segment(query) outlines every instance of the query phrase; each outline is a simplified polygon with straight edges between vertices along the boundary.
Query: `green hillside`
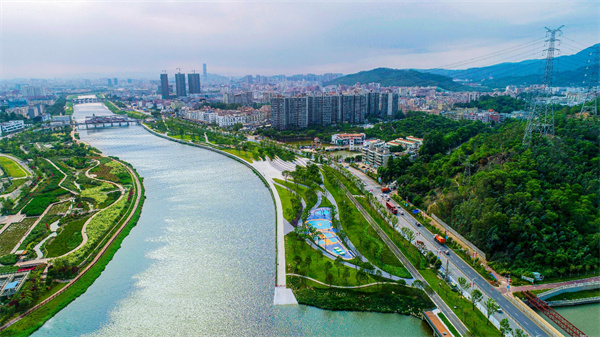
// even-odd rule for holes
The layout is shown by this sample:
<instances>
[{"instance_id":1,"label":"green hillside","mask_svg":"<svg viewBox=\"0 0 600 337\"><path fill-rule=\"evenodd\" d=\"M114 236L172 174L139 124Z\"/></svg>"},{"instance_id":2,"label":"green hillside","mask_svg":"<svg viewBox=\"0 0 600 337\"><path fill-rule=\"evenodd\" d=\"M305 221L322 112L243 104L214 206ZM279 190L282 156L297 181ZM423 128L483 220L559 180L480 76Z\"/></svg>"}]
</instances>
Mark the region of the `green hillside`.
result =
<instances>
[{"instance_id":1,"label":"green hillside","mask_svg":"<svg viewBox=\"0 0 600 337\"><path fill-rule=\"evenodd\" d=\"M449 91L466 91L471 89L455 82L449 77L440 75L421 72L413 70L402 70L386 68L379 68L368 71L364 71L354 74L352 74L337 78L324 85L353 85L357 83L365 84L372 83L379 83L383 86L436 86Z\"/></svg>"},{"instance_id":2,"label":"green hillside","mask_svg":"<svg viewBox=\"0 0 600 337\"><path fill-rule=\"evenodd\" d=\"M600 155L598 150L600 120L573 119L571 114L580 110L578 106L556 114L556 137L535 137L530 147L521 145L526 122L510 121L501 126L475 136L447 155L449 138L438 132L432 132L425 135L420 158L413 163L405 159L394 160L380 173L385 182L395 179L399 182L399 194L430 213L435 213L482 249L500 270L507 269L518 275L527 271L540 271L547 277L567 276L571 273L593 271L598 268L600 251L600 177ZM463 179L467 156L472 166L470 179Z\"/></svg>"}]
</instances>

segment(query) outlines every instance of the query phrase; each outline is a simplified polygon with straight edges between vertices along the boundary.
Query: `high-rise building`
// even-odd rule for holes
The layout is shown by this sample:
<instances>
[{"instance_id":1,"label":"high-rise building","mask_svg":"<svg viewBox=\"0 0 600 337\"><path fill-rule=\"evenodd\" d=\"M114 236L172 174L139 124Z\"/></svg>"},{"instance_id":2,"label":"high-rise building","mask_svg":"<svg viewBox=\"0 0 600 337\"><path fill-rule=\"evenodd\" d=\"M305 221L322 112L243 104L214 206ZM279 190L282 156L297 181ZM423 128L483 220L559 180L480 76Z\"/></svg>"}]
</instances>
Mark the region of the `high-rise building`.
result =
<instances>
[{"instance_id":1,"label":"high-rise building","mask_svg":"<svg viewBox=\"0 0 600 337\"><path fill-rule=\"evenodd\" d=\"M116 87L118 84L118 79L117 78L113 78L113 82Z\"/></svg>"},{"instance_id":2,"label":"high-rise building","mask_svg":"<svg viewBox=\"0 0 600 337\"><path fill-rule=\"evenodd\" d=\"M207 68L206 63L203 63L203 76L206 82L207 76Z\"/></svg>"},{"instance_id":3,"label":"high-rise building","mask_svg":"<svg viewBox=\"0 0 600 337\"><path fill-rule=\"evenodd\" d=\"M112 81L109 77L109 79L107 79L107 84L108 86L112 86Z\"/></svg>"},{"instance_id":4,"label":"high-rise building","mask_svg":"<svg viewBox=\"0 0 600 337\"><path fill-rule=\"evenodd\" d=\"M389 92L387 93L381 93L381 118L392 118L398 110L398 94Z\"/></svg>"},{"instance_id":5,"label":"high-rise building","mask_svg":"<svg viewBox=\"0 0 600 337\"><path fill-rule=\"evenodd\" d=\"M367 114L370 115L374 115L379 116L380 114L380 94L378 93L371 92L367 94Z\"/></svg>"},{"instance_id":6,"label":"high-rise building","mask_svg":"<svg viewBox=\"0 0 600 337\"><path fill-rule=\"evenodd\" d=\"M168 74L165 73L160 75L161 85L161 95L163 99L168 99L170 94L169 89Z\"/></svg>"},{"instance_id":7,"label":"high-rise building","mask_svg":"<svg viewBox=\"0 0 600 337\"><path fill-rule=\"evenodd\" d=\"M201 91L200 74L194 73L188 75L189 94L199 94Z\"/></svg>"},{"instance_id":8,"label":"high-rise building","mask_svg":"<svg viewBox=\"0 0 600 337\"><path fill-rule=\"evenodd\" d=\"M175 75L176 89L176 93L178 97L182 97L186 96L186 87L185 74L177 73Z\"/></svg>"}]
</instances>

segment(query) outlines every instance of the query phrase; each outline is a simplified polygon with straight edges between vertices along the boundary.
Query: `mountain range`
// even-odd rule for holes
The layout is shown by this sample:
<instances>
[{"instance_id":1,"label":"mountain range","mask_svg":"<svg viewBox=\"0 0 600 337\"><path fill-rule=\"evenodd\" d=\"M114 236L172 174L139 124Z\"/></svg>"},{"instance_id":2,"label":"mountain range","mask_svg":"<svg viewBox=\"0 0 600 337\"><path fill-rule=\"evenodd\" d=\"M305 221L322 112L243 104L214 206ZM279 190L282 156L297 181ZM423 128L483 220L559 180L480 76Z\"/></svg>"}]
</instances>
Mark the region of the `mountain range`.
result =
<instances>
[{"instance_id":1,"label":"mountain range","mask_svg":"<svg viewBox=\"0 0 600 337\"><path fill-rule=\"evenodd\" d=\"M513 63L502 63L484 67L478 67L459 70L443 69L401 69L379 68L340 77L325 84L330 85L342 84L347 85L353 85L357 83L379 83L383 86L437 86L448 91L462 91L475 90L471 87L462 85L460 81L467 81L481 84L480 90L486 90L506 87L508 85L523 85L542 84L546 59L534 59ZM588 65L592 54L596 48L600 48L600 43L579 51L577 54L555 57L553 86L575 86L586 87L588 84L586 80L589 75Z\"/></svg>"}]
</instances>

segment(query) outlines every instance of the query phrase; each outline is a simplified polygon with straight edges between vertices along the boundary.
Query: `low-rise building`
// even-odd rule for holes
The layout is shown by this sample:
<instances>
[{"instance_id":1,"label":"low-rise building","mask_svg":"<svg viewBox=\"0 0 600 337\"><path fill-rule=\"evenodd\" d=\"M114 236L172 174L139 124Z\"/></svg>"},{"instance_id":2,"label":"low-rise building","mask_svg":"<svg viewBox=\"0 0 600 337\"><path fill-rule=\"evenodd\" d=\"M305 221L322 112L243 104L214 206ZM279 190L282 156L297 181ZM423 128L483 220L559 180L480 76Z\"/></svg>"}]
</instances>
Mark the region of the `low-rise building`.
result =
<instances>
[{"instance_id":1,"label":"low-rise building","mask_svg":"<svg viewBox=\"0 0 600 337\"><path fill-rule=\"evenodd\" d=\"M372 141L365 142L362 148L363 162L376 168L382 166L386 166L388 161L392 154L390 153L388 145L384 141L380 140L374 140Z\"/></svg>"},{"instance_id":2,"label":"low-rise building","mask_svg":"<svg viewBox=\"0 0 600 337\"><path fill-rule=\"evenodd\" d=\"M339 146L349 146L349 150L360 149L365 141L366 136L363 132L359 134L336 134L332 135L332 139L331 144Z\"/></svg>"},{"instance_id":3,"label":"low-rise building","mask_svg":"<svg viewBox=\"0 0 600 337\"><path fill-rule=\"evenodd\" d=\"M21 130L25 128L25 125L23 120L12 120L14 121L3 122L5 123L0 123L0 129L2 133L2 134L7 133L13 132Z\"/></svg>"}]
</instances>

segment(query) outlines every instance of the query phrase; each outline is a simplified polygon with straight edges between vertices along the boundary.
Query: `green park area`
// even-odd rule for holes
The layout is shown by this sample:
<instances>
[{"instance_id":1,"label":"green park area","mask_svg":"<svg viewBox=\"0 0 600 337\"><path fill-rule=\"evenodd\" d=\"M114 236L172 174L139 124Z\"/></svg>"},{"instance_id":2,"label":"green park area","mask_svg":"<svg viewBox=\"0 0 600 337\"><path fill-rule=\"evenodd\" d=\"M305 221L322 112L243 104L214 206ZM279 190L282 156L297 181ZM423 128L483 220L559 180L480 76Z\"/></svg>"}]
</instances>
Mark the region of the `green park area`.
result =
<instances>
[{"instance_id":1,"label":"green park area","mask_svg":"<svg viewBox=\"0 0 600 337\"><path fill-rule=\"evenodd\" d=\"M320 283L298 276L288 275L288 283L294 292L299 303L310 305L329 310L343 310L370 311L418 315L422 309L428 309L434 306L425 293L421 290L405 286L403 281L396 283L376 275L372 275L362 268L356 269L343 265L341 259L331 260L309 245L302 236L292 232L285 237L286 243L286 260L288 273L306 276L325 284ZM351 288L337 288L332 286L345 286Z\"/></svg>"},{"instance_id":2,"label":"green park area","mask_svg":"<svg viewBox=\"0 0 600 337\"><path fill-rule=\"evenodd\" d=\"M2 201L2 215L19 214L27 216L24 220L9 225L0 235L0 260L2 272L14 272L17 257L9 253L15 249L27 251L21 260L37 266L16 294L0 299L0 324L5 323L22 313L60 289L66 289L69 296L61 295L34 313L49 314L39 321L32 321L29 316L2 332L2 336L28 334L81 293L90 285L104 267L93 266L96 273L87 273L76 282L67 284L61 281L76 279L110 241L115 239L125 225L134 226L141 206L136 208L137 192L136 178L125 164L113 158L104 157L94 148L73 141L70 136L70 126L59 129L22 132L9 139L0 139L0 151L27 160L33 174L22 179L31 183L22 186L19 194L13 199L7 197ZM46 279L41 276L41 272L49 265ZM10 172L5 161L0 162L6 173ZM53 144L49 147L39 146L34 144ZM131 215L134 220L126 223Z\"/></svg>"},{"instance_id":3,"label":"green park area","mask_svg":"<svg viewBox=\"0 0 600 337\"><path fill-rule=\"evenodd\" d=\"M12 178L23 178L28 175L27 171L18 163L17 163L12 159L4 156L0 156L0 166L3 172Z\"/></svg>"}]
</instances>

